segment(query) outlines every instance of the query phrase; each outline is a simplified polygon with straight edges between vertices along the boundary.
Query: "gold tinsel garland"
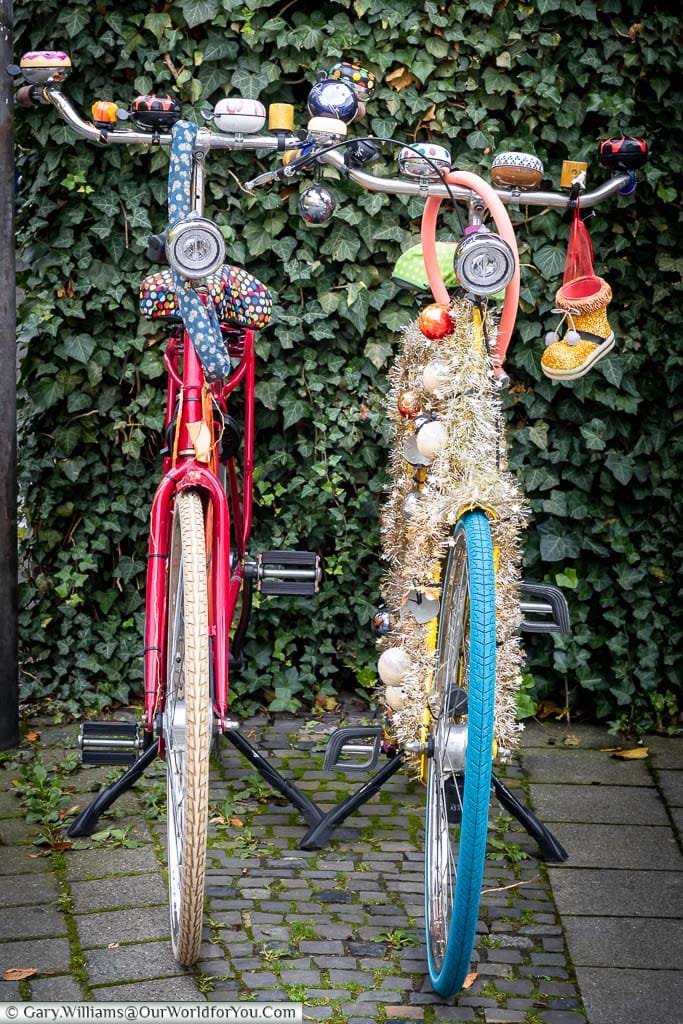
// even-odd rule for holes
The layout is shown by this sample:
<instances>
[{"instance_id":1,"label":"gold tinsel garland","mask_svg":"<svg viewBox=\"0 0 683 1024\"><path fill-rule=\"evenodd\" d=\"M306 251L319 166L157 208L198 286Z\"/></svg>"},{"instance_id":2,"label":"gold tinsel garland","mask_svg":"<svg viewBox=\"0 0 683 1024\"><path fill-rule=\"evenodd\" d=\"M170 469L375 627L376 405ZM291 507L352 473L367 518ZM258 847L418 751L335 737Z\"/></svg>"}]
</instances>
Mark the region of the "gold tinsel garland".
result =
<instances>
[{"instance_id":1,"label":"gold tinsel garland","mask_svg":"<svg viewBox=\"0 0 683 1024\"><path fill-rule=\"evenodd\" d=\"M381 589L387 610L404 609L400 617L392 616L391 632L379 642L381 648L401 647L410 658L410 667L400 684L404 697L402 708L392 713L392 727L400 744L419 738L426 691L433 669L433 655L428 653L427 633L434 623L420 624L405 607L411 591L433 598L452 530L461 510L475 503L491 511L492 542L500 552L496 576L497 656L495 722L496 737L503 747L515 746L521 729L514 716L523 655L519 638L521 559L520 531L524 528L528 509L516 480L505 468L505 448L499 391L483 338L496 339L496 325L490 313L485 316L482 330L477 330L470 302L459 299L451 310L455 325L453 332L437 342L425 337L415 322L404 330L400 350L390 374L389 413L395 432L389 467L395 483L381 514L384 557L390 565ZM415 438L415 421L399 413L399 401L408 391L418 396L421 411L439 420L446 432L445 443L422 472L405 460L404 446ZM444 362L443 385L430 392L422 385L425 366L436 359ZM403 506L407 496L419 491L415 509L407 516Z\"/></svg>"}]
</instances>

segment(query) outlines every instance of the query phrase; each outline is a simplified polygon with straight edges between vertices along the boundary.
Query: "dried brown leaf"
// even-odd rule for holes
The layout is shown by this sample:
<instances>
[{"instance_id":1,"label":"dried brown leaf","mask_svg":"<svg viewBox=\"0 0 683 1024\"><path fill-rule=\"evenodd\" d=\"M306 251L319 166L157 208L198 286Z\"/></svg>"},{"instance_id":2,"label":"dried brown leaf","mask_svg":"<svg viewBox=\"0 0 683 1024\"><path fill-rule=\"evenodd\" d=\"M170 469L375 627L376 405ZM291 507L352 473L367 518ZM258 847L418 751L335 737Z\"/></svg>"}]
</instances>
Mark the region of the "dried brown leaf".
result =
<instances>
[{"instance_id":1,"label":"dried brown leaf","mask_svg":"<svg viewBox=\"0 0 683 1024\"><path fill-rule=\"evenodd\" d=\"M564 746L573 747L577 747L581 745L581 739L575 735L571 734L565 736L562 742Z\"/></svg>"},{"instance_id":2,"label":"dried brown leaf","mask_svg":"<svg viewBox=\"0 0 683 1024\"><path fill-rule=\"evenodd\" d=\"M467 974L463 983L462 987L463 991L469 989L478 977L478 972L474 971Z\"/></svg>"},{"instance_id":3,"label":"dried brown leaf","mask_svg":"<svg viewBox=\"0 0 683 1024\"><path fill-rule=\"evenodd\" d=\"M234 816L230 818L230 823L233 827L238 828L242 828L244 823L238 816Z\"/></svg>"},{"instance_id":4,"label":"dried brown leaf","mask_svg":"<svg viewBox=\"0 0 683 1024\"><path fill-rule=\"evenodd\" d=\"M618 749L611 754L612 757L622 760L631 760L646 759L649 754L648 748L643 746L629 749Z\"/></svg>"},{"instance_id":5,"label":"dried brown leaf","mask_svg":"<svg viewBox=\"0 0 683 1024\"><path fill-rule=\"evenodd\" d=\"M417 79L406 67L402 66L386 75L386 82L394 89L399 91L417 82Z\"/></svg>"},{"instance_id":6,"label":"dried brown leaf","mask_svg":"<svg viewBox=\"0 0 683 1024\"><path fill-rule=\"evenodd\" d=\"M37 730L30 730L25 733L25 738L28 742L33 743L40 739L41 732Z\"/></svg>"},{"instance_id":7,"label":"dried brown leaf","mask_svg":"<svg viewBox=\"0 0 683 1024\"><path fill-rule=\"evenodd\" d=\"M20 968L8 968L3 974L3 979L6 981L20 981L36 975L38 972L38 968L28 968L24 969Z\"/></svg>"}]
</instances>

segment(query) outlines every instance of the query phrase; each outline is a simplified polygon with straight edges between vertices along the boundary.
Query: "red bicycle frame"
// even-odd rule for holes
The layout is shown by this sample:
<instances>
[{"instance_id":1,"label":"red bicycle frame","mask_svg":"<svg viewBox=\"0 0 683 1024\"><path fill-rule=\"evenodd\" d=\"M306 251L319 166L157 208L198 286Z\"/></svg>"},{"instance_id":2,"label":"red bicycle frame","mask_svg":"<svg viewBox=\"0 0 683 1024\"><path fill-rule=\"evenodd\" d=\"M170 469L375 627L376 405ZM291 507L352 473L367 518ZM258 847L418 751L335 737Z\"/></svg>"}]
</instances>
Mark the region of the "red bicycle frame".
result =
<instances>
[{"instance_id":1,"label":"red bicycle frame","mask_svg":"<svg viewBox=\"0 0 683 1024\"><path fill-rule=\"evenodd\" d=\"M252 526L255 370L254 331L225 332L230 354L242 357L236 370L226 383L207 385L200 361L186 332L171 335L164 356L168 375L165 428L168 444L163 453L162 476L152 503L146 584L144 659L145 730L154 731L158 713L163 710L167 683L168 575L174 503L178 492L190 487L202 493L207 521L213 524L206 532L209 599L209 629L214 711L223 730L228 704L229 633L243 580L245 555ZM228 495L217 473L219 433L214 415L226 414L228 396L244 383L244 438L241 479L234 455L226 460ZM193 438L204 423L211 439L210 452L203 451Z\"/></svg>"}]
</instances>

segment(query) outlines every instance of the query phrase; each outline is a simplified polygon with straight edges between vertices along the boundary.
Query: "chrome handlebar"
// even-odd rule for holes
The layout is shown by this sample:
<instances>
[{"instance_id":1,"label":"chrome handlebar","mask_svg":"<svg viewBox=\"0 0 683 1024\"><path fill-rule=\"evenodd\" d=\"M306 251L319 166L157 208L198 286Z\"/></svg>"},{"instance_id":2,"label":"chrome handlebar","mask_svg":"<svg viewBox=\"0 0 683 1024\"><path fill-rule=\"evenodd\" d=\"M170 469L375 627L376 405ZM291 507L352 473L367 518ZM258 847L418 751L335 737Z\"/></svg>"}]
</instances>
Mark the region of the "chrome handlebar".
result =
<instances>
[{"instance_id":1,"label":"chrome handlebar","mask_svg":"<svg viewBox=\"0 0 683 1024\"><path fill-rule=\"evenodd\" d=\"M423 180L414 180L374 176L362 170L348 167L338 150L326 148L319 155L311 154L317 162L333 167L355 184L368 191L426 198L432 196L455 199L467 203L474 198L474 193L464 187ZM158 146L170 146L172 141L171 133L144 132L131 129L102 129L82 118L66 96L56 86L48 86L41 90L45 102L54 106L64 121L80 136L90 141L106 144L116 143ZM216 150L284 152L301 148L304 140L297 136L220 134L201 127L197 133L196 150L205 152ZM572 195L547 191L528 191L495 189L502 203L567 209L572 201ZM617 193L630 183L629 174L619 174L590 192L581 192L581 208L590 208ZM288 176L279 171L266 172L246 185L254 188Z\"/></svg>"},{"instance_id":2,"label":"chrome handlebar","mask_svg":"<svg viewBox=\"0 0 683 1024\"><path fill-rule=\"evenodd\" d=\"M90 141L105 144L115 143L170 147L172 140L171 132L161 133L128 129L109 129L99 128L82 117L63 93L56 86L48 86L41 91L45 101L56 108L63 120L80 136ZM302 142L300 138L294 136L274 135L241 135L219 134L206 128L200 128L197 137L197 149L205 151L214 150L230 150L243 151L258 150L281 151L301 148Z\"/></svg>"}]
</instances>

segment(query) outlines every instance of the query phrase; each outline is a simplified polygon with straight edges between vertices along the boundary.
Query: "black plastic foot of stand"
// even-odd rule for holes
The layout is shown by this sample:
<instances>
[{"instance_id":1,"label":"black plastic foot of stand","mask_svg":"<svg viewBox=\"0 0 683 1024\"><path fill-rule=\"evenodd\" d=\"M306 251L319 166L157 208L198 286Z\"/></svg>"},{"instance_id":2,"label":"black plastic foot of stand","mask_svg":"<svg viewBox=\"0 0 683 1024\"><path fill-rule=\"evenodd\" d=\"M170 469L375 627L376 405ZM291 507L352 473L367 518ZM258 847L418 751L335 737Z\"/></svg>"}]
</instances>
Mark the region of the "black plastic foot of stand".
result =
<instances>
[{"instance_id":1,"label":"black plastic foot of stand","mask_svg":"<svg viewBox=\"0 0 683 1024\"><path fill-rule=\"evenodd\" d=\"M83 810L71 824L67 830L67 837L73 838L93 835L96 830L100 816L125 792L139 779L149 765L157 756L159 743L158 739L150 744L139 759L125 771L120 778L100 792L96 798Z\"/></svg>"},{"instance_id":2,"label":"black plastic foot of stand","mask_svg":"<svg viewBox=\"0 0 683 1024\"><path fill-rule=\"evenodd\" d=\"M568 853L553 834L504 784L504 783L493 774L492 783L495 795L505 810L513 816L537 842L543 860L552 863L562 863L568 859Z\"/></svg>"}]
</instances>

